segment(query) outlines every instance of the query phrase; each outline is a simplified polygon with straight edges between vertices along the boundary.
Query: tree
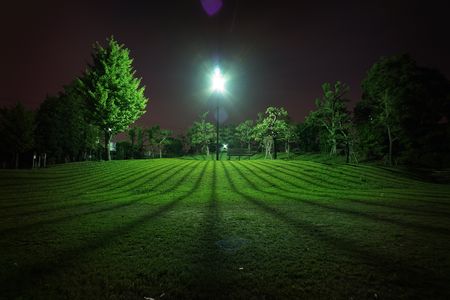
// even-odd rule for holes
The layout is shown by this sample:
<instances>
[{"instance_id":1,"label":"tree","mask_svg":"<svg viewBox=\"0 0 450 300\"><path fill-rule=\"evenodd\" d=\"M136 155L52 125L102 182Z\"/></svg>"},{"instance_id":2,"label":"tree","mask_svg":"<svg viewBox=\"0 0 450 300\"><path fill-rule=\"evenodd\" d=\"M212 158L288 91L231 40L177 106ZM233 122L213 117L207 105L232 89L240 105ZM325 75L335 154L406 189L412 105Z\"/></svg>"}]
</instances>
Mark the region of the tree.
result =
<instances>
[{"instance_id":1,"label":"tree","mask_svg":"<svg viewBox=\"0 0 450 300\"><path fill-rule=\"evenodd\" d=\"M208 114L208 112L206 112L200 116L200 120L195 122L189 131L190 138L193 145L197 145L201 146L202 151L205 151L206 155L209 156L209 144L212 143L216 136L214 126L210 123L205 121Z\"/></svg>"},{"instance_id":2,"label":"tree","mask_svg":"<svg viewBox=\"0 0 450 300\"><path fill-rule=\"evenodd\" d=\"M222 144L226 144L230 147L234 147L237 143L236 138L236 126L233 124L226 124L228 125L224 125L220 126L219 131L219 143Z\"/></svg>"},{"instance_id":3,"label":"tree","mask_svg":"<svg viewBox=\"0 0 450 300\"><path fill-rule=\"evenodd\" d=\"M147 130L149 143L150 143L150 147L152 147L159 151L159 157L162 158L162 156L165 146L169 145L171 142L170 136L171 138L172 132L169 130L165 129L161 129L159 125L155 125Z\"/></svg>"},{"instance_id":4,"label":"tree","mask_svg":"<svg viewBox=\"0 0 450 300\"><path fill-rule=\"evenodd\" d=\"M333 85L326 83L322 84L323 94L321 98L316 99L316 110L310 113L307 121L315 123L323 128L326 133L326 138L330 148L330 155L336 155L338 143L342 140L350 118L345 104L348 100L344 98L349 89L347 85L346 85L338 81Z\"/></svg>"},{"instance_id":5,"label":"tree","mask_svg":"<svg viewBox=\"0 0 450 300\"><path fill-rule=\"evenodd\" d=\"M145 110L148 100L144 95L145 87L141 86L141 79L135 78L135 72L132 66L132 60L129 55L130 51L112 37L107 40L108 46L104 48L98 43L94 44L93 61L92 65L89 65L83 76L80 78L81 90L85 96L87 105L91 114L91 120L103 131L105 138L105 152L107 161L111 159L109 145L113 134L124 131L132 123L145 113Z\"/></svg>"},{"instance_id":6,"label":"tree","mask_svg":"<svg viewBox=\"0 0 450 300\"><path fill-rule=\"evenodd\" d=\"M130 142L131 152L131 157L133 160L135 151L136 135L136 127L134 126L132 127L130 127L127 131Z\"/></svg>"},{"instance_id":7,"label":"tree","mask_svg":"<svg viewBox=\"0 0 450 300\"><path fill-rule=\"evenodd\" d=\"M37 151L52 160L60 162L74 161L88 158L88 153L90 154L97 146L99 135L98 128L90 124L88 118L88 113L83 96L79 91L78 83L76 82L64 87L64 91L57 96L51 97L47 97L43 103L39 107L36 118L35 138Z\"/></svg>"},{"instance_id":8,"label":"tree","mask_svg":"<svg viewBox=\"0 0 450 300\"><path fill-rule=\"evenodd\" d=\"M251 142L253 139L253 121L251 120L247 120L239 124L236 128L236 135L241 143L246 144L249 151L251 150Z\"/></svg>"},{"instance_id":9,"label":"tree","mask_svg":"<svg viewBox=\"0 0 450 300\"><path fill-rule=\"evenodd\" d=\"M144 131L142 127L136 126L131 126L127 131L128 136L130 141L131 155L131 159L135 158L136 154L137 154L141 159L144 154Z\"/></svg>"},{"instance_id":10,"label":"tree","mask_svg":"<svg viewBox=\"0 0 450 300\"><path fill-rule=\"evenodd\" d=\"M271 150L273 147L273 159L277 159L277 141L282 135L285 131L287 127L287 122L288 114L286 110L282 107L268 107L266 110L265 115L259 114L258 121L254 129L254 135L255 139L262 142L264 146L266 153L266 158L272 158Z\"/></svg>"},{"instance_id":11,"label":"tree","mask_svg":"<svg viewBox=\"0 0 450 300\"><path fill-rule=\"evenodd\" d=\"M285 142L285 151L289 158L290 152L290 146L294 141L298 139L299 136L297 130L296 126L290 123L287 123L285 129L282 133L282 137Z\"/></svg>"},{"instance_id":12,"label":"tree","mask_svg":"<svg viewBox=\"0 0 450 300\"><path fill-rule=\"evenodd\" d=\"M33 122L34 116L33 112L26 110L20 102L10 109L6 108L0 108L0 131L3 151L6 151L13 159L15 168L18 168L20 163L20 155L32 149L33 145Z\"/></svg>"},{"instance_id":13,"label":"tree","mask_svg":"<svg viewBox=\"0 0 450 300\"><path fill-rule=\"evenodd\" d=\"M442 74L435 70L417 66L416 62L408 55L397 55L389 57L383 57L370 68L362 84L363 95L362 100L358 105L357 111L365 110L368 116L367 118L359 116L360 124L367 124L374 132L381 131L386 138L378 142L386 148L387 163L392 164L394 153L402 154L412 163L422 155L439 151L445 153L446 149L442 149L443 140L448 140L447 130L448 124L448 104L450 97L450 83Z\"/></svg>"}]
</instances>

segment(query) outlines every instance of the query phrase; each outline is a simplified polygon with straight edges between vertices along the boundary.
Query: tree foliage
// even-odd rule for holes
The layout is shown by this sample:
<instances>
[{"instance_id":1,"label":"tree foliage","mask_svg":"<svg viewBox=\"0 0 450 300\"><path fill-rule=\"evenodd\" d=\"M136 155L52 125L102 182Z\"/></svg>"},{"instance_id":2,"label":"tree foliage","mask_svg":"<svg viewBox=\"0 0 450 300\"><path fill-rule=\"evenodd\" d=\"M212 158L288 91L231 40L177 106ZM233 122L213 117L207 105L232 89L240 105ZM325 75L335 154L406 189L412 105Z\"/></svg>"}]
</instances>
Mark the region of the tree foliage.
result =
<instances>
[{"instance_id":1,"label":"tree foliage","mask_svg":"<svg viewBox=\"0 0 450 300\"><path fill-rule=\"evenodd\" d=\"M260 114L257 122L253 132L255 140L261 142L265 150L265 157L277 159L277 140L282 138L284 133L287 129L287 124L288 114L286 110L282 107L268 107L266 110L264 115ZM272 154L272 148L273 150L273 157Z\"/></svg>"},{"instance_id":2,"label":"tree foliage","mask_svg":"<svg viewBox=\"0 0 450 300\"><path fill-rule=\"evenodd\" d=\"M13 108L0 108L0 141L3 143L0 145L1 151L8 157L2 157L2 160L6 163L14 162L13 165L17 168L19 167L20 159L20 155L32 149L33 145L33 131L34 123L33 125L34 114L30 111L26 110L24 106L20 103L17 103Z\"/></svg>"},{"instance_id":3,"label":"tree foliage","mask_svg":"<svg viewBox=\"0 0 450 300\"><path fill-rule=\"evenodd\" d=\"M86 159L89 154L96 149L99 138L99 132L97 127L89 123L88 117L88 113L83 96L79 91L78 83L74 81L71 85L64 87L64 91L57 96L46 98L39 108L36 118L36 127L35 131L36 149L39 153L44 153L50 159L56 162L71 161Z\"/></svg>"},{"instance_id":4,"label":"tree foliage","mask_svg":"<svg viewBox=\"0 0 450 300\"><path fill-rule=\"evenodd\" d=\"M135 72L132 66L132 60L129 55L130 51L111 37L107 41L108 45L104 48L98 43L94 44L93 59L93 63L89 66L80 80L81 86L81 90L84 94L91 116L93 123L99 127L103 132L105 136L105 145L106 159L110 161L109 145L112 135L123 131L144 113L148 99L144 95L144 87L141 86L141 80L135 76Z\"/></svg>"},{"instance_id":5,"label":"tree foliage","mask_svg":"<svg viewBox=\"0 0 450 300\"><path fill-rule=\"evenodd\" d=\"M323 96L316 100L316 110L310 113L308 117L308 121L324 129L325 137L330 150L329 151L330 155L336 155L338 146L340 142L349 143L349 136L348 132L350 117L346 107L346 103L348 100L344 97L349 90L348 86L338 81L334 85L327 83L322 84Z\"/></svg>"},{"instance_id":6,"label":"tree foliage","mask_svg":"<svg viewBox=\"0 0 450 300\"><path fill-rule=\"evenodd\" d=\"M442 146L444 140L448 140L448 108L450 97L450 83L442 74L435 70L427 68L419 67L413 59L407 55L397 55L399 56L383 57L371 67L362 83L363 97L356 110L359 128L370 128L372 132L386 137L378 140L378 146L383 149L388 163L392 164L394 154L411 162L421 160L421 156L434 153L447 151ZM370 135L363 143L370 141ZM366 116L362 115L363 110Z\"/></svg>"},{"instance_id":7,"label":"tree foliage","mask_svg":"<svg viewBox=\"0 0 450 300\"><path fill-rule=\"evenodd\" d=\"M195 122L189 131L189 135L192 143L194 145L200 146L202 151L206 151L205 152L208 157L210 152L209 146L213 141L215 139L216 135L213 124L206 121L206 118L209 112L206 112L200 116L200 120Z\"/></svg>"},{"instance_id":8,"label":"tree foliage","mask_svg":"<svg viewBox=\"0 0 450 300\"><path fill-rule=\"evenodd\" d=\"M155 125L147 130L149 144L151 153L159 152L159 157L162 158L165 148L172 143L172 138L171 140L172 132L172 131L165 129L161 129L159 125Z\"/></svg>"},{"instance_id":9,"label":"tree foliage","mask_svg":"<svg viewBox=\"0 0 450 300\"><path fill-rule=\"evenodd\" d=\"M254 128L253 121L251 120L246 120L238 125L236 128L236 135L239 140L241 143L246 145L248 150L250 151L251 149L251 143L253 139L253 132Z\"/></svg>"}]
</instances>

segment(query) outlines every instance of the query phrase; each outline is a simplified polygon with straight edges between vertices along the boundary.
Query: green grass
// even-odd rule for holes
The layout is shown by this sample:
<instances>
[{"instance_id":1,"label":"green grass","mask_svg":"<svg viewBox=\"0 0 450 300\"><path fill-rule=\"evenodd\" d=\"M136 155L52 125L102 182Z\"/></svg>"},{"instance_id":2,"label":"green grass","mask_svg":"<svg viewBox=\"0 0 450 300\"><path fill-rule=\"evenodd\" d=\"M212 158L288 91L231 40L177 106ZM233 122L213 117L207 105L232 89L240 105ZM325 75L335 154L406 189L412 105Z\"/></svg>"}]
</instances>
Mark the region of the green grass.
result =
<instances>
[{"instance_id":1,"label":"green grass","mask_svg":"<svg viewBox=\"0 0 450 300\"><path fill-rule=\"evenodd\" d=\"M68 164L42 170L0 171L0 298L45 299L59 298L74 299L143 299L148 296L157 299L210 298L270 299L274 298L373 299L444 299L450 297L450 185L423 182L413 175L399 170L360 165L328 164L305 160L283 161L250 160L217 162L196 160L162 159Z\"/></svg>"}]
</instances>

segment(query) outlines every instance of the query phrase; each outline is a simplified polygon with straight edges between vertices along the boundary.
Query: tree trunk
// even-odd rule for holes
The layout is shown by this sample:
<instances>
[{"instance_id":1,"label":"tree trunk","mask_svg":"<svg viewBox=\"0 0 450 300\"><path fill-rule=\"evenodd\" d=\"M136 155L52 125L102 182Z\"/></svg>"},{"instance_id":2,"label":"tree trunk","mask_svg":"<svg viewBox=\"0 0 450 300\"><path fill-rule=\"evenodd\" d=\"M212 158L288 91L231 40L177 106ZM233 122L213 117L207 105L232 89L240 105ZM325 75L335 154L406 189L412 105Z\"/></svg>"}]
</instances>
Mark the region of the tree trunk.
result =
<instances>
[{"instance_id":1,"label":"tree trunk","mask_svg":"<svg viewBox=\"0 0 450 300\"><path fill-rule=\"evenodd\" d=\"M251 144L252 143L248 142L248 151L251 151Z\"/></svg>"},{"instance_id":2,"label":"tree trunk","mask_svg":"<svg viewBox=\"0 0 450 300\"><path fill-rule=\"evenodd\" d=\"M161 146L159 150L160 158L162 158L162 150Z\"/></svg>"},{"instance_id":3,"label":"tree trunk","mask_svg":"<svg viewBox=\"0 0 450 300\"><path fill-rule=\"evenodd\" d=\"M389 141L389 147L388 162L391 167L392 164L392 144L393 144L391 132L390 126L388 124L387 129Z\"/></svg>"},{"instance_id":4,"label":"tree trunk","mask_svg":"<svg viewBox=\"0 0 450 300\"><path fill-rule=\"evenodd\" d=\"M346 163L349 163L350 161L350 148L348 140L346 143Z\"/></svg>"},{"instance_id":5,"label":"tree trunk","mask_svg":"<svg viewBox=\"0 0 450 300\"><path fill-rule=\"evenodd\" d=\"M209 152L209 147L210 146L206 145L206 154L208 158L209 156L210 153Z\"/></svg>"},{"instance_id":6,"label":"tree trunk","mask_svg":"<svg viewBox=\"0 0 450 300\"><path fill-rule=\"evenodd\" d=\"M19 165L19 153L16 153L15 156L15 168L18 169Z\"/></svg>"},{"instance_id":7,"label":"tree trunk","mask_svg":"<svg viewBox=\"0 0 450 300\"><path fill-rule=\"evenodd\" d=\"M331 139L331 143L330 156L336 155L337 151L336 140L337 139L333 138Z\"/></svg>"},{"instance_id":8,"label":"tree trunk","mask_svg":"<svg viewBox=\"0 0 450 300\"><path fill-rule=\"evenodd\" d=\"M276 138L273 138L273 145L274 149L273 153L274 155L273 154L273 159L277 159L277 142Z\"/></svg>"},{"instance_id":9,"label":"tree trunk","mask_svg":"<svg viewBox=\"0 0 450 300\"><path fill-rule=\"evenodd\" d=\"M110 146L109 148L111 137L111 133L107 131L105 131L105 160L110 161L111 159L110 150Z\"/></svg>"}]
</instances>

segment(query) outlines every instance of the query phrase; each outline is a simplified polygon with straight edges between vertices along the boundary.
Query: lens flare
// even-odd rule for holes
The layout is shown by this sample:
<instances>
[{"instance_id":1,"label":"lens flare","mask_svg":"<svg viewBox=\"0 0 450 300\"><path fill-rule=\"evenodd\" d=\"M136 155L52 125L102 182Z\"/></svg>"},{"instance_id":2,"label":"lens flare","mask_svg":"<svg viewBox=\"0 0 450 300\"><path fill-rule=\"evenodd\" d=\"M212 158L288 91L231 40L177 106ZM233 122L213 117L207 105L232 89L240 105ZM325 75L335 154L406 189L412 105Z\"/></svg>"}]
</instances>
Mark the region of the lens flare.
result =
<instances>
[{"instance_id":1,"label":"lens flare","mask_svg":"<svg viewBox=\"0 0 450 300\"><path fill-rule=\"evenodd\" d=\"M223 3L222 0L201 0L201 3L204 10L209 16L212 16L219 12L222 7Z\"/></svg>"}]
</instances>

